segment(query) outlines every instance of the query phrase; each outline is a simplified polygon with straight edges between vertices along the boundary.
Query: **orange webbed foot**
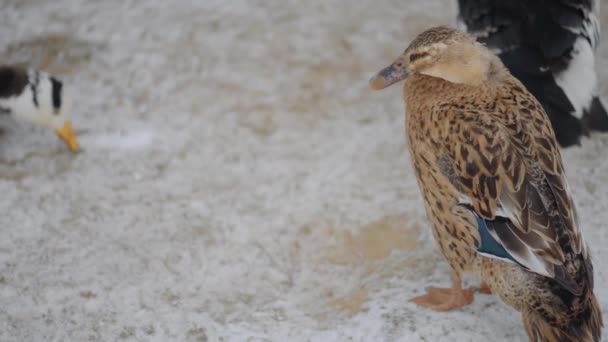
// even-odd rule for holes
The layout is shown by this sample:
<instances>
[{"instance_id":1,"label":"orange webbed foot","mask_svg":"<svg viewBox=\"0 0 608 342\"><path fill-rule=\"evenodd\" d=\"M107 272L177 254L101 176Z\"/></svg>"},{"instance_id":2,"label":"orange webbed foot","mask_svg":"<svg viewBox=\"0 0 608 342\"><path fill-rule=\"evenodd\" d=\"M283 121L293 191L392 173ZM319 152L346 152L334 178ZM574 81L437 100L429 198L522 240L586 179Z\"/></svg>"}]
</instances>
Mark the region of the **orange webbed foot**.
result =
<instances>
[{"instance_id":1,"label":"orange webbed foot","mask_svg":"<svg viewBox=\"0 0 608 342\"><path fill-rule=\"evenodd\" d=\"M452 271L452 288L432 288L428 289L426 294L409 299L418 305L427 307L433 310L442 312L460 308L473 302L473 295L474 291L473 288L469 288L463 289L461 286L461 281L460 276L456 272Z\"/></svg>"},{"instance_id":2,"label":"orange webbed foot","mask_svg":"<svg viewBox=\"0 0 608 342\"><path fill-rule=\"evenodd\" d=\"M473 288L468 288L464 289L458 288L437 288L433 287L428 289L426 294L409 299L418 305L429 308L435 311L444 312L459 308L469 304L473 302Z\"/></svg>"}]
</instances>

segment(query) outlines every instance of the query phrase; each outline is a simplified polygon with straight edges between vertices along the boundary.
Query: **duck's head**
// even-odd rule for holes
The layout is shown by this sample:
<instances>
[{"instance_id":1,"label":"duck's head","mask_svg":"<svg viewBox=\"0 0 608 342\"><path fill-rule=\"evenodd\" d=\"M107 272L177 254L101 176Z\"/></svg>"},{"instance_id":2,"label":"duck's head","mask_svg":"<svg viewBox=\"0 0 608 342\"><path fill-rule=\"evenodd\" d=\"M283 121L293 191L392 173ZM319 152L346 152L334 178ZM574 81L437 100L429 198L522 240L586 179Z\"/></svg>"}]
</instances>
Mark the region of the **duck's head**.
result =
<instances>
[{"instance_id":1,"label":"duck's head","mask_svg":"<svg viewBox=\"0 0 608 342\"><path fill-rule=\"evenodd\" d=\"M444 26L438 26L430 29L417 36L400 56L390 65L382 70L370 80L370 86L375 90L380 90L406 78L410 75L417 73L443 79L449 82L461 84L478 85L486 80L490 72L491 63L495 58L491 52L480 44L476 42L474 38L463 32Z\"/></svg>"},{"instance_id":2,"label":"duck's head","mask_svg":"<svg viewBox=\"0 0 608 342\"><path fill-rule=\"evenodd\" d=\"M71 105L71 101L66 92L62 82L44 72L30 69L29 70L7 67L2 67L0 71L0 78L4 84L0 90L0 108L12 114L17 118L30 123L53 130L68 146L74 152L78 151L78 143L69 119L69 112Z\"/></svg>"}]
</instances>

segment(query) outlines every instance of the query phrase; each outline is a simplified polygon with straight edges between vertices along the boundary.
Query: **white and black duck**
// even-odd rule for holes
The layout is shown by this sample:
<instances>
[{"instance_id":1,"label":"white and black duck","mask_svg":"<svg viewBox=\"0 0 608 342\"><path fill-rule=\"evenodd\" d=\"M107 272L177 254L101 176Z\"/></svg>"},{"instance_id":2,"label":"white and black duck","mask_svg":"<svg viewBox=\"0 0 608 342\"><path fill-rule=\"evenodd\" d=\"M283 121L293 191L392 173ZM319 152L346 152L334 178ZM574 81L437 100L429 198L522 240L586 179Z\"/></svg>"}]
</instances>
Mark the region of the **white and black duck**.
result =
<instances>
[{"instance_id":1,"label":"white and black duck","mask_svg":"<svg viewBox=\"0 0 608 342\"><path fill-rule=\"evenodd\" d=\"M78 144L68 116L70 102L66 95L65 89L62 82L46 73L41 71L13 66L0 66L0 112L30 123L53 130L68 146L74 152L78 151Z\"/></svg>"}]
</instances>

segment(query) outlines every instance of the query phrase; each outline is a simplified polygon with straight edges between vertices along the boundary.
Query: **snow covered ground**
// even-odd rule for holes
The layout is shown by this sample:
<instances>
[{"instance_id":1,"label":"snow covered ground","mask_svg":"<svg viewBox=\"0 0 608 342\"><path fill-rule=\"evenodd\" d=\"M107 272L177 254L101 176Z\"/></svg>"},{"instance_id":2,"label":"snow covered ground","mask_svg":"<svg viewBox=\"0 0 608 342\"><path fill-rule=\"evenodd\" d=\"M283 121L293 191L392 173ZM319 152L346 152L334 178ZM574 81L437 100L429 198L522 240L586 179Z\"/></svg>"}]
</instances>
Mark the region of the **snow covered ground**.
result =
<instances>
[{"instance_id":1,"label":"snow covered ground","mask_svg":"<svg viewBox=\"0 0 608 342\"><path fill-rule=\"evenodd\" d=\"M52 133L8 120L1 121L0 165L0 341L489 341L526 340L518 314L493 296L477 295L474 304L456 312L436 313L416 307L406 299L422 292L427 285L449 285L449 273L432 240L406 151L403 133L403 107L399 86L376 94L368 90L367 79L401 52L413 36L433 24L455 24L455 1L430 0L316 1L276 0L151 1L3 0L0 9L0 57L3 62L23 62L55 72L68 82L74 97L73 121L84 151L73 156ZM608 317L608 225L608 136L596 136L563 154L584 232L595 256L597 293ZM599 52L600 91L608 98L608 38L606 34ZM608 8L604 6L603 22L608 23Z\"/></svg>"}]
</instances>

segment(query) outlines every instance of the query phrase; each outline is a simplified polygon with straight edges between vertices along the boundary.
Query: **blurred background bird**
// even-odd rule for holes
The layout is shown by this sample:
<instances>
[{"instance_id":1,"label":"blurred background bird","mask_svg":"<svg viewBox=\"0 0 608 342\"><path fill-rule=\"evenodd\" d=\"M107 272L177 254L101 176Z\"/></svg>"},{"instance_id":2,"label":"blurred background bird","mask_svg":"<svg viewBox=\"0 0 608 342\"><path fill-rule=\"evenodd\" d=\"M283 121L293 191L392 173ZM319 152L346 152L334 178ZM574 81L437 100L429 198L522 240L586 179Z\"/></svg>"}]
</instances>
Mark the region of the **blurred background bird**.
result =
<instances>
[{"instance_id":1,"label":"blurred background bird","mask_svg":"<svg viewBox=\"0 0 608 342\"><path fill-rule=\"evenodd\" d=\"M76 137L68 117L69 101L65 94L63 83L45 72L13 66L0 66L0 113L9 114L20 120L53 130L67 145L73 153L79 149Z\"/></svg>"},{"instance_id":2,"label":"blurred background bird","mask_svg":"<svg viewBox=\"0 0 608 342\"><path fill-rule=\"evenodd\" d=\"M608 131L608 114L598 95L594 53L599 41L600 30L598 17L599 7L599 0L458 0L459 8L459 24L499 56L510 72L524 84L542 104L550 118L559 143L564 147L580 143L580 137L594 131Z\"/></svg>"}]
</instances>

